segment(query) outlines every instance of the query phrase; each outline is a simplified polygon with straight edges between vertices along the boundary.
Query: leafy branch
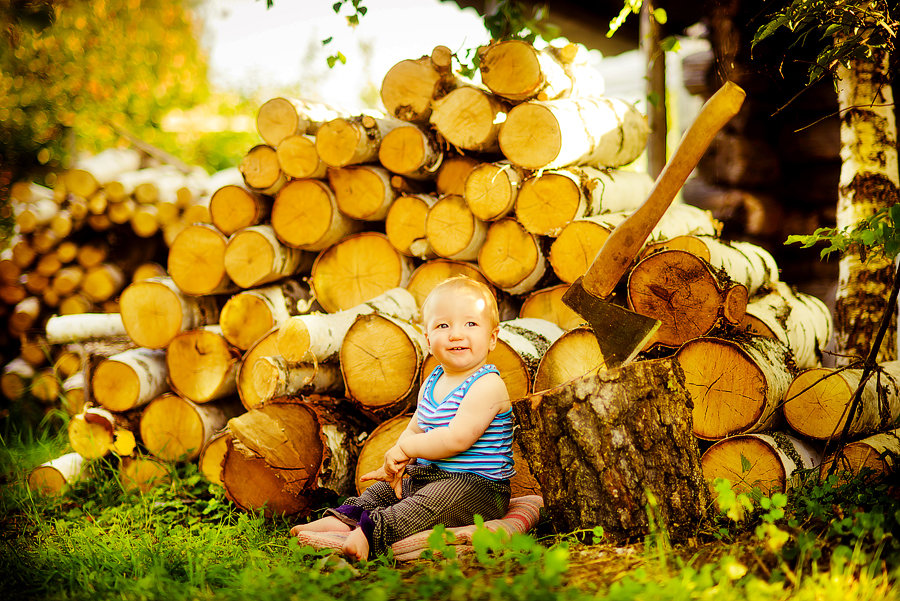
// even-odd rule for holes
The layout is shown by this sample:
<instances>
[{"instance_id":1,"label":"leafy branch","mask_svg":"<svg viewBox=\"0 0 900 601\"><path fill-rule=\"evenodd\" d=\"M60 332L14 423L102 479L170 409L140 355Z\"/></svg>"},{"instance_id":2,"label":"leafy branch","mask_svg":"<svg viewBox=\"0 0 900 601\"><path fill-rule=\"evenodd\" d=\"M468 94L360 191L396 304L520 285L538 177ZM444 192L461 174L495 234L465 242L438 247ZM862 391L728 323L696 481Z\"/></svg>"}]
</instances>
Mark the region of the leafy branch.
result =
<instances>
[{"instance_id":1,"label":"leafy branch","mask_svg":"<svg viewBox=\"0 0 900 601\"><path fill-rule=\"evenodd\" d=\"M799 243L805 249L820 243L828 244L820 250L820 257L824 259L833 252L844 253L855 250L860 254L862 260L865 260L867 253L871 251L893 260L900 252L900 202L890 207L881 208L852 226L841 228L831 227L819 228L809 235L790 235L784 243L789 244Z\"/></svg>"}]
</instances>

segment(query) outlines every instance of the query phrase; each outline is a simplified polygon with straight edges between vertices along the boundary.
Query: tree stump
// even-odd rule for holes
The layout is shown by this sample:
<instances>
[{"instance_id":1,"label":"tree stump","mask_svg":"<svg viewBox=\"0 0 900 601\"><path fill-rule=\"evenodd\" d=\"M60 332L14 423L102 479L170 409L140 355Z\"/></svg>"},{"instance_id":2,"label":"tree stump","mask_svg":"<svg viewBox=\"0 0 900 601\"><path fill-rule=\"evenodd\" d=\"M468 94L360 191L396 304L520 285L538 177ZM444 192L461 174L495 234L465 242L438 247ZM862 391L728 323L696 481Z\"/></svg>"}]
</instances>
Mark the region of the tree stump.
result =
<instances>
[{"instance_id":1,"label":"tree stump","mask_svg":"<svg viewBox=\"0 0 900 601\"><path fill-rule=\"evenodd\" d=\"M601 526L609 539L617 541L633 540L650 532L647 505L651 505L655 522L667 528L675 541L693 536L704 517L709 497L701 469L699 452L692 430L691 400L685 387L683 371L672 358L635 362L609 372L591 373L557 388L513 402L513 407L520 429L518 433L527 460L540 485L546 506L556 529L562 532Z\"/></svg>"}]
</instances>

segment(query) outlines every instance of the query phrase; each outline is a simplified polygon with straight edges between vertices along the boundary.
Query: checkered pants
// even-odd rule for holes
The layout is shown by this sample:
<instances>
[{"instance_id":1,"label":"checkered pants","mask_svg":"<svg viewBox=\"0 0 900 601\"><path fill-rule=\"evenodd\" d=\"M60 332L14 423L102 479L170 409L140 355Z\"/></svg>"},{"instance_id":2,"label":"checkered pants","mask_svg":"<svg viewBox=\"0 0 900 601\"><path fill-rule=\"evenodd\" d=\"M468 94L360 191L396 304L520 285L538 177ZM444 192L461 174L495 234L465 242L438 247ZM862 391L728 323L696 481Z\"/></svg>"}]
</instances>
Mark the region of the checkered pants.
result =
<instances>
[{"instance_id":1,"label":"checkered pants","mask_svg":"<svg viewBox=\"0 0 900 601\"><path fill-rule=\"evenodd\" d=\"M432 465L426 466L408 465L405 473L410 477L403 480L402 499L398 499L389 483L380 481L373 484L359 496L346 499L343 506L326 511L353 527L360 526L367 537L370 547L370 557L385 553L392 543L441 523L448 528L473 524L475 514L481 515L485 521L502 517L507 511L511 494L508 480L495 481L470 473L447 472Z\"/></svg>"}]
</instances>

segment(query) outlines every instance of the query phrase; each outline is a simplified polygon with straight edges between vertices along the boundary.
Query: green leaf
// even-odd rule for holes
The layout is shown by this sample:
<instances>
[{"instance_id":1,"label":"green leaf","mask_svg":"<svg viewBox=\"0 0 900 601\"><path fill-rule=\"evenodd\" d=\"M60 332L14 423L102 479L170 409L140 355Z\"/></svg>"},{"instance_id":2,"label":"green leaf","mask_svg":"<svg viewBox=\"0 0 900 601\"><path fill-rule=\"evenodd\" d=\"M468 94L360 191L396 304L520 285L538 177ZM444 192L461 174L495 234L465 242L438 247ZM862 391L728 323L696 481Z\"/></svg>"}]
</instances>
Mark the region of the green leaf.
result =
<instances>
[{"instance_id":1,"label":"green leaf","mask_svg":"<svg viewBox=\"0 0 900 601\"><path fill-rule=\"evenodd\" d=\"M675 52L679 50L681 46L679 41L677 37L673 36L667 36L660 41L660 47L666 52Z\"/></svg>"},{"instance_id":2,"label":"green leaf","mask_svg":"<svg viewBox=\"0 0 900 601\"><path fill-rule=\"evenodd\" d=\"M667 23L667 15L666 11L662 8L657 8L653 10L653 17L659 24L663 24Z\"/></svg>"},{"instance_id":3,"label":"green leaf","mask_svg":"<svg viewBox=\"0 0 900 601\"><path fill-rule=\"evenodd\" d=\"M740 456L742 474L748 472L752 469L752 464L747 457L742 454Z\"/></svg>"}]
</instances>

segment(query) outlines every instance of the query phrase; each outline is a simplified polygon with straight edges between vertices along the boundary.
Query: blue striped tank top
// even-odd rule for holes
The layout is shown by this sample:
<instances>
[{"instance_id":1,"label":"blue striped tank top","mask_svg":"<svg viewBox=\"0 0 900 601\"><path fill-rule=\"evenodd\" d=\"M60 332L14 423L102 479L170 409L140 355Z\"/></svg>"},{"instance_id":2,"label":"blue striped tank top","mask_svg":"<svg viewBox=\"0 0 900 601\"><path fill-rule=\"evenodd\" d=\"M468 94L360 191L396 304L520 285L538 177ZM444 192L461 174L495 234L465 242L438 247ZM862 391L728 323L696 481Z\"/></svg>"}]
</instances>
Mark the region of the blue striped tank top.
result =
<instances>
[{"instance_id":1,"label":"blue striped tank top","mask_svg":"<svg viewBox=\"0 0 900 601\"><path fill-rule=\"evenodd\" d=\"M515 475L514 462L512 450L514 421L512 410L510 409L495 416L484 433L469 449L451 457L438 460L427 460L419 458L418 463L422 465L432 464L443 470L459 472L471 472L492 480L505 480ZM474 381L483 375L491 372L499 374L497 367L486 363L452 391L446 398L439 402L434 399L434 385L443 373L443 369L439 364L425 380L422 398L417 410L418 425L425 433L436 427L447 427L450 421L456 414L462 399Z\"/></svg>"}]
</instances>

